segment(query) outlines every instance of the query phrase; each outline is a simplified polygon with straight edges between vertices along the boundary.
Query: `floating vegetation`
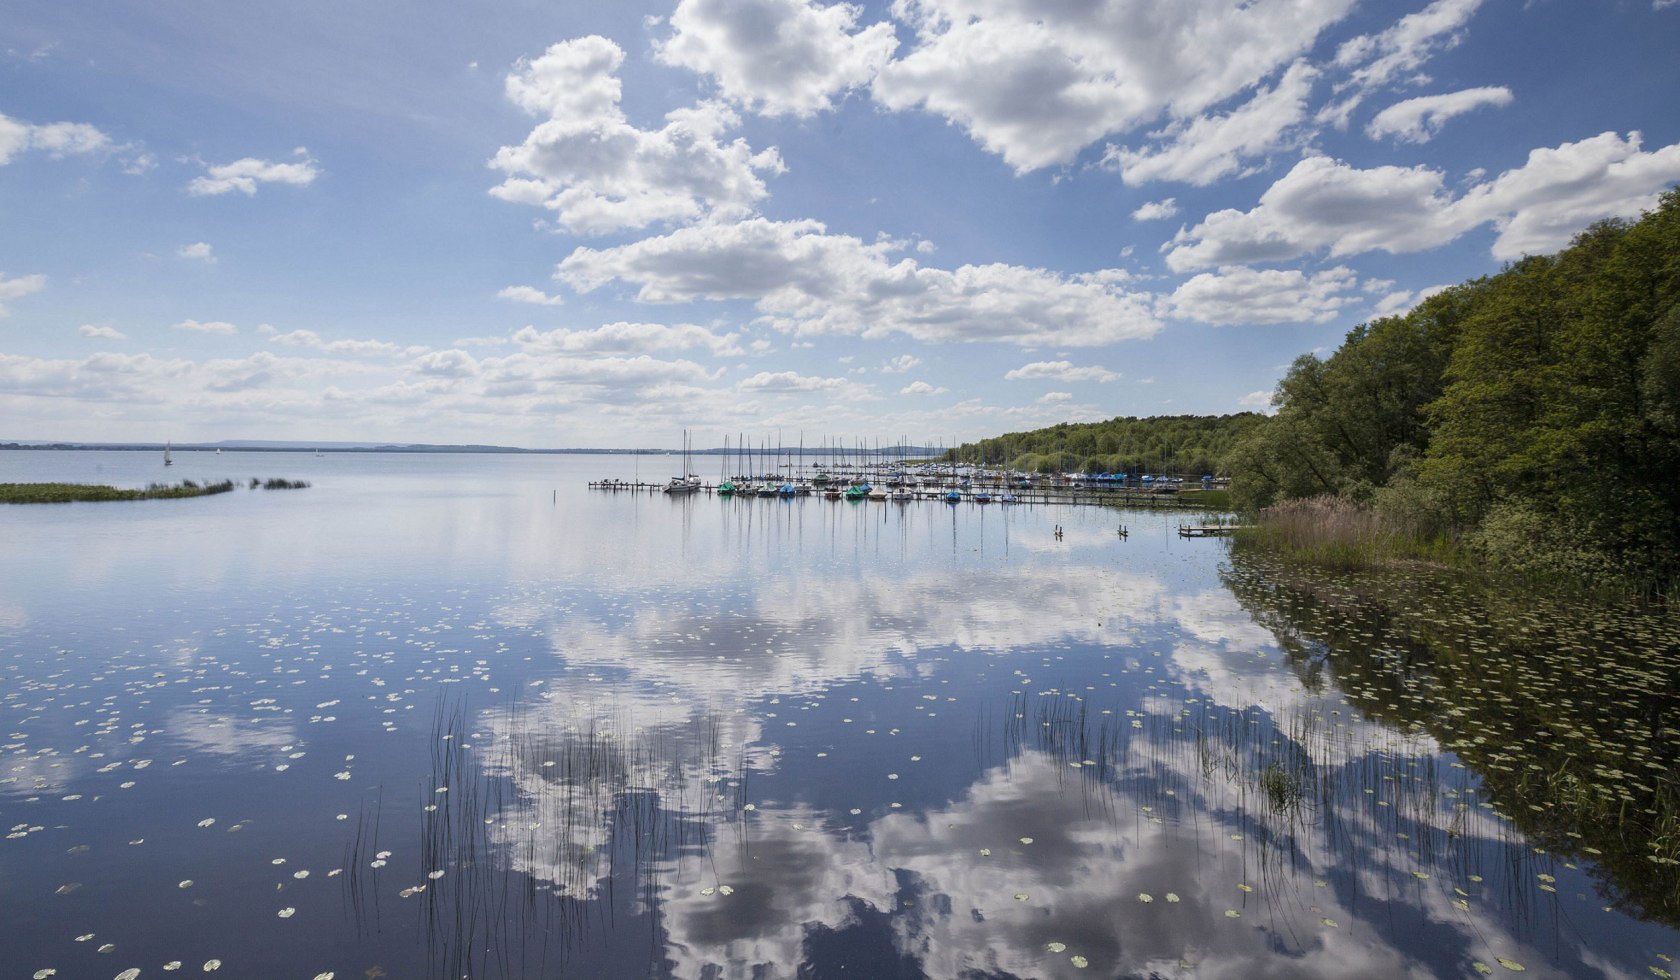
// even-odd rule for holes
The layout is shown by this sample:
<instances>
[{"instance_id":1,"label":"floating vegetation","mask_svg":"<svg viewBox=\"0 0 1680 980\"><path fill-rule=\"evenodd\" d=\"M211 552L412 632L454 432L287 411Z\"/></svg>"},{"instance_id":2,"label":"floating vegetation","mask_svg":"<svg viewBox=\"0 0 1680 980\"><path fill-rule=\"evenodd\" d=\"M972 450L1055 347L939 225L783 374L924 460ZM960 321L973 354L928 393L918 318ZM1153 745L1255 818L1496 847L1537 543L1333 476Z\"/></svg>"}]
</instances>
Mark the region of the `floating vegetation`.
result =
<instances>
[{"instance_id":1,"label":"floating vegetation","mask_svg":"<svg viewBox=\"0 0 1680 980\"><path fill-rule=\"evenodd\" d=\"M1426 733L1482 777L1481 799L1472 805L1509 819L1540 849L1589 861L1615 901L1636 914L1680 926L1680 639L1680 625L1664 611L1633 602L1614 604L1508 595L1421 576L1387 572L1322 581L1248 553L1237 552L1227 582L1235 593L1280 640L1294 670L1310 685L1336 684L1356 711L1405 731Z\"/></svg>"}]
</instances>

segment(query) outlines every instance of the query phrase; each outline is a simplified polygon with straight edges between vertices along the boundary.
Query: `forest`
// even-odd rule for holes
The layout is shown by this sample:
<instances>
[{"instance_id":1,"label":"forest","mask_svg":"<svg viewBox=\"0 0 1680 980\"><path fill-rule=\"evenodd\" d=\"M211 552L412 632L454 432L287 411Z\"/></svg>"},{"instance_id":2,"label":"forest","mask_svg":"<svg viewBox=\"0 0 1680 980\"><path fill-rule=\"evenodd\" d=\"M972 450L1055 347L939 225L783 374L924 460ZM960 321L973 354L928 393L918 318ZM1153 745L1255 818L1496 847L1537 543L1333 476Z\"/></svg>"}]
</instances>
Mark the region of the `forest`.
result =
<instances>
[{"instance_id":1,"label":"forest","mask_svg":"<svg viewBox=\"0 0 1680 980\"><path fill-rule=\"evenodd\" d=\"M1009 467L1030 472L1129 473L1171 474L1192 477L1225 474L1223 462L1240 439L1261 425L1266 417L1257 412L1218 416L1161 416L1145 418L1121 417L1095 423L1064 423L1038 430L1008 434L963 445L953 452L956 459Z\"/></svg>"}]
</instances>

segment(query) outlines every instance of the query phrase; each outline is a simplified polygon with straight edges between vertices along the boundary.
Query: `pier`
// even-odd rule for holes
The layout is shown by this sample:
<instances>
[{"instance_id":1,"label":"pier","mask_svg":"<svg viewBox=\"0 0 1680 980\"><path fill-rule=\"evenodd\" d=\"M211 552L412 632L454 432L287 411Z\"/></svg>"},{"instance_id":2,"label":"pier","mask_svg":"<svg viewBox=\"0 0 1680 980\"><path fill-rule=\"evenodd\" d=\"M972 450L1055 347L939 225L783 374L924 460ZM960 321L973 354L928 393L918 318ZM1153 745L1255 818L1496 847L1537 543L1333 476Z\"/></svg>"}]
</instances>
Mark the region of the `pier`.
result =
<instances>
[{"instance_id":1,"label":"pier","mask_svg":"<svg viewBox=\"0 0 1680 980\"><path fill-rule=\"evenodd\" d=\"M1017 487L975 484L969 487L927 486L896 488L909 491L910 497L890 497L842 498L849 502L879 502L908 503L912 501L955 502L947 500L947 494L956 488L965 503L1006 506L1032 505L1089 505L1119 507L1175 509L1203 509L1205 505L1193 499L1184 499L1176 492L1157 492L1105 487L1067 487L1049 486ZM615 493L663 494L668 484L631 480L607 479L588 482L589 489ZM702 483L697 489L684 495L731 496L742 499L786 499L783 494L763 495L755 491L738 491L720 495L716 483ZM808 487L794 497L823 497L823 490ZM976 499L976 493L989 496L984 500ZM1014 498L1005 501L1005 494Z\"/></svg>"},{"instance_id":2,"label":"pier","mask_svg":"<svg viewBox=\"0 0 1680 980\"><path fill-rule=\"evenodd\" d=\"M1178 525L1177 532L1179 536L1187 538L1229 536L1246 527L1241 525Z\"/></svg>"}]
</instances>

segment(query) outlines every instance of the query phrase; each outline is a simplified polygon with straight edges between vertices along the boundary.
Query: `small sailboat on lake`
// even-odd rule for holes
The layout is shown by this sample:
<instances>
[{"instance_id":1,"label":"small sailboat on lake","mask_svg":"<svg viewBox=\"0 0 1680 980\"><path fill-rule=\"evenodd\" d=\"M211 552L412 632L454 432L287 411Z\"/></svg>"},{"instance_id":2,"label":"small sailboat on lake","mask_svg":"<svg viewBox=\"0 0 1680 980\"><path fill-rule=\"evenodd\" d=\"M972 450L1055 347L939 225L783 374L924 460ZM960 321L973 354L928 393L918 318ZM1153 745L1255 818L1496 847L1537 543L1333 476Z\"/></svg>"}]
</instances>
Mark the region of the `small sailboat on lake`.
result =
<instances>
[{"instance_id":1,"label":"small sailboat on lake","mask_svg":"<svg viewBox=\"0 0 1680 980\"><path fill-rule=\"evenodd\" d=\"M685 429L684 434L683 465L684 475L672 477L663 491L668 494L691 494L701 489L703 484L699 475L690 472L689 459L690 446L689 433Z\"/></svg>"},{"instance_id":2,"label":"small sailboat on lake","mask_svg":"<svg viewBox=\"0 0 1680 980\"><path fill-rule=\"evenodd\" d=\"M173 461L171 455L171 442L166 441L166 446L164 452L163 465L167 467L173 465Z\"/></svg>"}]
</instances>

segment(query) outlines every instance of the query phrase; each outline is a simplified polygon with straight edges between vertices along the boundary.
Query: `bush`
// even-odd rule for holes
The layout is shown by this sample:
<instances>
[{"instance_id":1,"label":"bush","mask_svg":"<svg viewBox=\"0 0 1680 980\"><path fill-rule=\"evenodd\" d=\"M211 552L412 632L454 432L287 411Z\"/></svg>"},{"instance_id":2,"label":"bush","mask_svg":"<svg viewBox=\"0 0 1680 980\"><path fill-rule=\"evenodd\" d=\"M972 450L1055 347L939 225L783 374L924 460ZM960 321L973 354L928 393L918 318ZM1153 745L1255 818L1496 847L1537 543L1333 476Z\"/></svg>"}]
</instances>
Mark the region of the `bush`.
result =
<instances>
[{"instance_id":1,"label":"bush","mask_svg":"<svg viewBox=\"0 0 1680 980\"><path fill-rule=\"evenodd\" d=\"M1529 503L1508 499L1494 505L1467 541L1473 551L1490 565L1509 573L1531 578L1568 580L1580 584L1602 584L1622 579L1627 572L1614 557L1594 544L1589 534L1565 518L1545 514Z\"/></svg>"}]
</instances>

